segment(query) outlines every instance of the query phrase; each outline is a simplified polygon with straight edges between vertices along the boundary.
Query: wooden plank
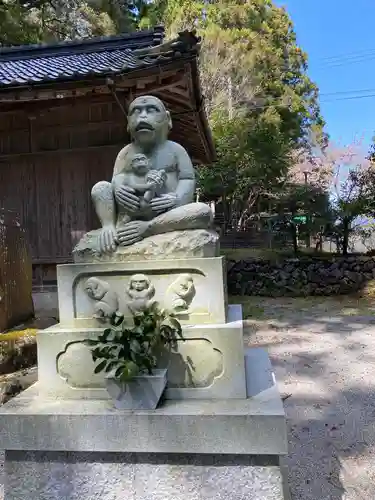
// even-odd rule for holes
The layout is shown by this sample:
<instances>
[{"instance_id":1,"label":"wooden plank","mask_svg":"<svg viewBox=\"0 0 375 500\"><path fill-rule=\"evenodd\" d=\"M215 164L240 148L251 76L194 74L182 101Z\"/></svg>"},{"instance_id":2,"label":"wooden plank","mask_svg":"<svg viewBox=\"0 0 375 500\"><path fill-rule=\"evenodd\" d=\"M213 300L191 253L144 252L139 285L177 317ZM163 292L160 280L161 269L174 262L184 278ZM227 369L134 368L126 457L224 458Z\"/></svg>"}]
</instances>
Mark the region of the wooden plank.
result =
<instances>
[{"instance_id":1,"label":"wooden plank","mask_svg":"<svg viewBox=\"0 0 375 500\"><path fill-rule=\"evenodd\" d=\"M113 166L118 152L117 150L109 154L103 151L93 154L88 154L70 155L68 162L60 158L61 194L62 204L61 217L62 247L61 256L65 258L71 258L71 253L74 247L85 233L95 228L100 227L91 199L91 190L95 183L105 180L110 181L112 177Z\"/></svg>"},{"instance_id":2,"label":"wooden plank","mask_svg":"<svg viewBox=\"0 0 375 500\"><path fill-rule=\"evenodd\" d=\"M61 154L73 154L92 151L93 152L103 149L110 151L113 149L120 150L128 141L115 144L111 144L94 146L86 147L80 147L73 149L59 149L47 151L39 151L17 154L19 153L8 154L4 155L0 155L0 170L2 167L2 163L8 161L12 161L17 158L33 157L37 158L38 157L46 158L50 156L55 156Z\"/></svg>"},{"instance_id":3,"label":"wooden plank","mask_svg":"<svg viewBox=\"0 0 375 500\"><path fill-rule=\"evenodd\" d=\"M111 181L112 177L114 164L120 148L115 149L104 151L100 151L99 154L90 153L87 157L86 177L87 181L87 192L90 198L90 207L88 221L88 226L89 230L100 227L100 224L91 201L91 195L90 195L92 187L99 181Z\"/></svg>"},{"instance_id":4,"label":"wooden plank","mask_svg":"<svg viewBox=\"0 0 375 500\"><path fill-rule=\"evenodd\" d=\"M4 104L0 102L0 112L2 116L8 116L16 113L20 115L24 114L26 116L32 114L36 115L42 112L49 112L61 108L70 107L76 109L81 105L99 104L111 100L114 102L113 97L108 88L107 93L98 95L91 95L80 97L74 97L62 99L58 99L42 100L26 102L19 102Z\"/></svg>"},{"instance_id":5,"label":"wooden plank","mask_svg":"<svg viewBox=\"0 0 375 500\"><path fill-rule=\"evenodd\" d=\"M63 256L62 241L61 195L60 167L59 156L52 162L46 158L41 158L35 163L36 189L37 216L38 224L37 230L38 234L38 258L60 257Z\"/></svg>"},{"instance_id":6,"label":"wooden plank","mask_svg":"<svg viewBox=\"0 0 375 500\"><path fill-rule=\"evenodd\" d=\"M37 232L37 221L35 199L35 186L34 165L30 160L20 159L18 161L10 162L0 165L0 207L9 210L14 211L19 218L21 225L25 230L32 257L38 257Z\"/></svg>"},{"instance_id":7,"label":"wooden plank","mask_svg":"<svg viewBox=\"0 0 375 500\"><path fill-rule=\"evenodd\" d=\"M68 158L61 156L60 159L61 197L61 224L62 240L61 255L66 256L70 256L73 248L87 231L90 230L89 223L91 209L90 190L87 179L87 155L83 154L70 155Z\"/></svg>"}]
</instances>

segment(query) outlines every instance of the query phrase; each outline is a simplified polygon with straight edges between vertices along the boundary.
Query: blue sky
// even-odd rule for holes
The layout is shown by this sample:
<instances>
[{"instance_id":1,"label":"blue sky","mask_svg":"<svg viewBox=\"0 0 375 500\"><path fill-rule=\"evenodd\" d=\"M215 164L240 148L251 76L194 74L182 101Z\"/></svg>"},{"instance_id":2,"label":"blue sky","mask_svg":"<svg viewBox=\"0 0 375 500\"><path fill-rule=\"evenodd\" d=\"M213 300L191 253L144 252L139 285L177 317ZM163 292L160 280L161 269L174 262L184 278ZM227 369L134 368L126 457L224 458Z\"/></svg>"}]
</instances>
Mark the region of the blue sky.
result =
<instances>
[{"instance_id":1,"label":"blue sky","mask_svg":"<svg viewBox=\"0 0 375 500\"><path fill-rule=\"evenodd\" d=\"M285 6L294 24L300 46L309 54L309 76L317 83L321 93L321 105L322 113L327 123L327 130L333 140L342 144L346 144L363 137L363 146L367 148L375 131L375 0L277 0L276 4ZM357 97L370 94L374 97L349 99L347 97Z\"/></svg>"}]
</instances>

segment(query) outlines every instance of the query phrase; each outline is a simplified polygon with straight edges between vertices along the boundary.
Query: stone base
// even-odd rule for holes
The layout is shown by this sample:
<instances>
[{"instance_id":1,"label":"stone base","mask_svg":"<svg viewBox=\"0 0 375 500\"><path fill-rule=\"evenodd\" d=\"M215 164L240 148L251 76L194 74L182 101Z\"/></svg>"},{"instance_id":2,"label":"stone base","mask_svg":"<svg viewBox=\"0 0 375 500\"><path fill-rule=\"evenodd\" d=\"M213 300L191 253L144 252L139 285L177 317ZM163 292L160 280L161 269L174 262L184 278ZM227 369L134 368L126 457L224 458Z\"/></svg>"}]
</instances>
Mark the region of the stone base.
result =
<instances>
[{"instance_id":1,"label":"stone base","mask_svg":"<svg viewBox=\"0 0 375 500\"><path fill-rule=\"evenodd\" d=\"M240 306L230 305L228 312L228 324L183 326L184 341L178 341L177 349L160 361L160 367L168 367L168 387L166 397L172 399L221 399L246 398L245 364L244 359L242 311ZM38 353L39 388L46 396L51 395L72 399L105 399L109 397L105 389L104 374L94 374L94 366L90 350L82 341L87 338L95 338L102 333L103 328L70 328L60 324L38 332Z\"/></svg>"},{"instance_id":2,"label":"stone base","mask_svg":"<svg viewBox=\"0 0 375 500\"><path fill-rule=\"evenodd\" d=\"M55 452L39 452L6 451L5 470L6 483L4 500L23 500L27 498L42 500L205 500L283 500L283 481L277 456L255 456L188 454L154 454Z\"/></svg>"},{"instance_id":3,"label":"stone base","mask_svg":"<svg viewBox=\"0 0 375 500\"><path fill-rule=\"evenodd\" d=\"M46 397L40 393L37 383L0 408L0 449L24 451L43 451L133 453L158 453L257 455L283 455L287 453L287 442L285 416L281 399L276 387L273 386L253 397L244 399L202 401L196 400L166 400L155 410L116 410L112 401L100 400L64 400L60 398Z\"/></svg>"},{"instance_id":4,"label":"stone base","mask_svg":"<svg viewBox=\"0 0 375 500\"><path fill-rule=\"evenodd\" d=\"M259 351L248 350L247 359L261 358L257 368L257 377L252 371L252 364L248 363L247 379L250 398L239 400L197 401L166 401L155 411L116 411L111 402L102 400L87 400L77 401L46 397L41 393L38 383L0 409L0 445L5 451L5 500L23 500L27 498L42 500L94 500L217 500L284 500L284 485L279 460L287 451L286 421L281 399L270 373L269 359ZM266 374L267 382L259 382Z\"/></svg>"},{"instance_id":5,"label":"stone base","mask_svg":"<svg viewBox=\"0 0 375 500\"><path fill-rule=\"evenodd\" d=\"M81 263L108 262L124 262L148 260L156 260L216 257L220 255L219 235L215 231L211 230L200 229L198 230L192 230L174 231L148 237L139 242L127 247L121 247L120 245L114 253L101 255L97 253L98 243L98 237L101 230L94 230L87 233L77 245L73 251L74 263Z\"/></svg>"}]
</instances>

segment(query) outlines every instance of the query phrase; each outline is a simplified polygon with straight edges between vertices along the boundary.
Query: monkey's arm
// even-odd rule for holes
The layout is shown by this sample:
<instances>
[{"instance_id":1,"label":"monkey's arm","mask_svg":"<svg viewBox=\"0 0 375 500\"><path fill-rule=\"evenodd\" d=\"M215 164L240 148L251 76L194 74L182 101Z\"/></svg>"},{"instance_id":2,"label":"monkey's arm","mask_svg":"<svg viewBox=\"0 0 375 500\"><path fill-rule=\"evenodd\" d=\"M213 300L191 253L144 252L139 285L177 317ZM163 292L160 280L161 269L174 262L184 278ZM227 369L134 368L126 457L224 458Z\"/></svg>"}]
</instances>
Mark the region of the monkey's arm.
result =
<instances>
[{"instance_id":1,"label":"monkey's arm","mask_svg":"<svg viewBox=\"0 0 375 500\"><path fill-rule=\"evenodd\" d=\"M195 173L193 165L189 156L185 149L181 145L176 144L176 149L175 153L177 157L178 163L179 182L175 192L177 196L177 206L182 206L192 202L194 198L195 187L196 183L195 178Z\"/></svg>"}]
</instances>

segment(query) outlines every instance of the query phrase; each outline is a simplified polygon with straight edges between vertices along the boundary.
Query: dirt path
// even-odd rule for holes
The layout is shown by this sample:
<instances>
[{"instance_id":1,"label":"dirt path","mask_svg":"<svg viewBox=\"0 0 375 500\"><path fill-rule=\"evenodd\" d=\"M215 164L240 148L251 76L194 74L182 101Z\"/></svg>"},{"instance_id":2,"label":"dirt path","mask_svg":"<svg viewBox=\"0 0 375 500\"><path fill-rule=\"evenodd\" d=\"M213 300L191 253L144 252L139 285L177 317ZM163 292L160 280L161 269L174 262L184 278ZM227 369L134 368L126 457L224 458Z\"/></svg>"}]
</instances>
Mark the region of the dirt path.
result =
<instances>
[{"instance_id":1,"label":"dirt path","mask_svg":"<svg viewBox=\"0 0 375 500\"><path fill-rule=\"evenodd\" d=\"M247 321L246 340L249 345L267 346L272 360L281 393L286 397L285 404L288 422L289 444L289 456L287 460L292 500L359 500L375 498L375 318L369 309L327 302L264 300L250 306L262 309L261 319Z\"/></svg>"}]
</instances>

